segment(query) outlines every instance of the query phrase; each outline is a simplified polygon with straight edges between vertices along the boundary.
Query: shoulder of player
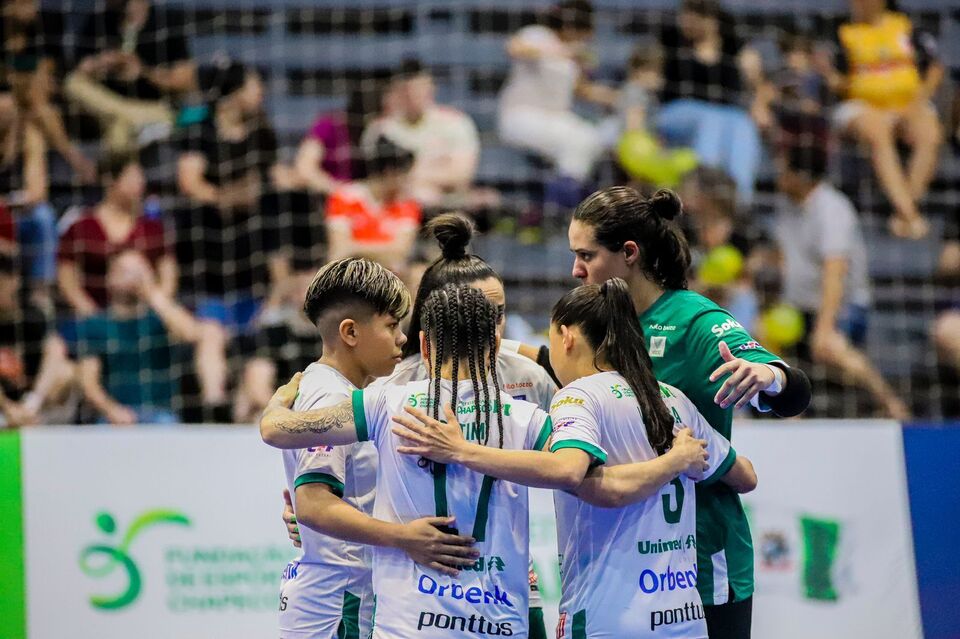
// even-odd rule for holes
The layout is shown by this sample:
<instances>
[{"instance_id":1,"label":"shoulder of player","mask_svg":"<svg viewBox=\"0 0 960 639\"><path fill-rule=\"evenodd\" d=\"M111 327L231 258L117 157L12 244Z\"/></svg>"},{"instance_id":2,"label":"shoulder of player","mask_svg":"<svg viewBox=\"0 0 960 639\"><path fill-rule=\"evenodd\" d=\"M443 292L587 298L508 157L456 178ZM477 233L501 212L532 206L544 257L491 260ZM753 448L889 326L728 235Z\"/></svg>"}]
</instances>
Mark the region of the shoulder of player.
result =
<instances>
[{"instance_id":1,"label":"shoulder of player","mask_svg":"<svg viewBox=\"0 0 960 639\"><path fill-rule=\"evenodd\" d=\"M549 376L541 366L529 358L514 351L506 350L501 349L498 353L498 362L505 371L512 376L516 375L522 378L529 378L532 384L533 380L538 380ZM500 380L505 384L508 380Z\"/></svg>"},{"instance_id":2,"label":"shoulder of player","mask_svg":"<svg viewBox=\"0 0 960 639\"><path fill-rule=\"evenodd\" d=\"M308 410L319 407L327 406L349 399L354 389L345 379L333 370L321 364L314 362L306 368L301 378L298 397L294 405L295 410Z\"/></svg>"},{"instance_id":3,"label":"shoulder of player","mask_svg":"<svg viewBox=\"0 0 960 639\"><path fill-rule=\"evenodd\" d=\"M413 381L418 381L426 378L425 371L422 366L422 360L419 354L409 356L396 365L392 373L384 378L378 378L369 388L377 387L384 385L401 385Z\"/></svg>"},{"instance_id":4,"label":"shoulder of player","mask_svg":"<svg viewBox=\"0 0 960 639\"><path fill-rule=\"evenodd\" d=\"M602 402L606 392L611 384L611 380L616 378L613 373L597 373L574 381L562 388L555 395L551 407L551 412L569 405L576 405L588 408L594 408Z\"/></svg>"}]
</instances>

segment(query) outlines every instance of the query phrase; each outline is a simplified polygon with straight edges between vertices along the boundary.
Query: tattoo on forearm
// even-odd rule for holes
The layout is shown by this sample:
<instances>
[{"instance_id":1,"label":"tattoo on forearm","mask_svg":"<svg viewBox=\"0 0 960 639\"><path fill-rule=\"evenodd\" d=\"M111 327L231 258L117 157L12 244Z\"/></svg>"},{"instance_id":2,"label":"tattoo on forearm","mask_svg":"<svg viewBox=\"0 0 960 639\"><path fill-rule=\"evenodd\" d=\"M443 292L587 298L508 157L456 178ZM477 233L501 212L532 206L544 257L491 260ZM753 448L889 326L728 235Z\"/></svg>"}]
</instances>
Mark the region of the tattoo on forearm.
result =
<instances>
[{"instance_id":1,"label":"tattoo on forearm","mask_svg":"<svg viewBox=\"0 0 960 639\"><path fill-rule=\"evenodd\" d=\"M334 429L339 429L351 424L353 420L353 414L351 402L345 401L334 406L305 412L291 412L288 416L277 422L277 429L290 433L303 433L307 432L321 434Z\"/></svg>"}]
</instances>

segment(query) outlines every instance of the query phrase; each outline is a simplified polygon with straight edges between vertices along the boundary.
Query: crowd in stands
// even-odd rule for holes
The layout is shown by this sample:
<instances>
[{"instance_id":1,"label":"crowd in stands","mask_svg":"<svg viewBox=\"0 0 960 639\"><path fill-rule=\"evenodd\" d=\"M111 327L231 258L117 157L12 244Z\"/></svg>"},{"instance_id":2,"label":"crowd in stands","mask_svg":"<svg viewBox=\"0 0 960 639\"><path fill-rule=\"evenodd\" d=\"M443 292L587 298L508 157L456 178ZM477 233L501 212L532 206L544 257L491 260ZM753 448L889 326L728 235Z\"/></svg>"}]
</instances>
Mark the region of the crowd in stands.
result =
<instances>
[{"instance_id":1,"label":"crowd in stands","mask_svg":"<svg viewBox=\"0 0 960 639\"><path fill-rule=\"evenodd\" d=\"M412 58L395 61L390 78L372 77L345 88L342 110L317 114L295 148L285 149L265 109L266 87L258 69L225 58L203 67L194 60L187 26L148 0L102 0L68 39L65 24L43 11L38 0L7 0L0 17L0 426L26 426L41 423L251 422L278 383L316 358L319 338L301 310L305 288L322 261L359 254L377 259L414 284L429 247L417 240L422 221L442 211L462 211L495 235L499 219L562 220L591 191L615 181L641 189L676 188L685 204L684 227L695 253L695 286L726 306L771 347L822 367L868 396L876 413L906 419L913 409L882 376L864 349L873 300L862 214L830 178L839 153L858 154L870 165L889 206L888 235L913 241L933 232L923 204L947 140L960 144L960 127L933 106L946 74L935 39L883 0L851 0L849 17L833 34L786 33L770 47L742 40L719 0L681 0L667 23L637 41L616 82L598 78L592 48L596 11L588 0L562 0L504 40L510 70L499 93L495 131L481 131L467 112L436 100L436 81L429 68ZM548 175L533 215L511 210L497 191L476 180L484 140L491 136L536 158ZM142 158L159 144L175 151L175 192L162 199L147 183ZM944 367L960 369L960 311L946 308L930 331ZM59 155L78 189L93 186L86 205L58 211L50 201L50 165ZM767 220L753 214L759 173L766 161L775 166L776 214ZM940 267L945 278L960 275L960 244L955 223L949 225ZM76 126L99 128L98 146L83 146L74 140Z\"/></svg>"}]
</instances>

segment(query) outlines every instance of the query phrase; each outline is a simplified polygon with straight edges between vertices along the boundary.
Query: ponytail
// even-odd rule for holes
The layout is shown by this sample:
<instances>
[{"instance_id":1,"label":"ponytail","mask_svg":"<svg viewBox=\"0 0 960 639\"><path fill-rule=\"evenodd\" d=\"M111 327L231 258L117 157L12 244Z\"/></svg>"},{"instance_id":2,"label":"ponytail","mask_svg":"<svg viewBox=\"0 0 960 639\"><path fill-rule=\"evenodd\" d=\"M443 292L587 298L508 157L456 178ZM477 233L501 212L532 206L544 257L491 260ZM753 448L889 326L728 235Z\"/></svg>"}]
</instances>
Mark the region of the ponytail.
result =
<instances>
[{"instance_id":1,"label":"ponytail","mask_svg":"<svg viewBox=\"0 0 960 639\"><path fill-rule=\"evenodd\" d=\"M640 265L648 279L666 290L687 289L687 272L690 268L691 258L689 247L685 238L674 221L682 212L682 204L678 196L671 190L661 189L648 199L644 199L637 191L628 187L618 186L597 191L584 200L574 212L573 219L593 227L597 243L611 251L619 252L627 241L634 241L640 249L641 257Z\"/></svg>"},{"instance_id":2,"label":"ponytail","mask_svg":"<svg viewBox=\"0 0 960 639\"><path fill-rule=\"evenodd\" d=\"M605 360L625 379L633 392L642 414L649 442L658 454L666 452L673 439L674 420L662 399L659 385L653 373L652 362L645 345L645 341L626 282L616 277L599 285L582 286L566 294L554 307L551 320L554 325L578 326L595 354L594 365L600 360Z\"/></svg>"},{"instance_id":3,"label":"ponytail","mask_svg":"<svg viewBox=\"0 0 960 639\"><path fill-rule=\"evenodd\" d=\"M427 300L433 292L447 285L471 285L489 278L502 279L496 271L480 257L466 252L476 228L468 219L458 213L445 213L428 222L424 229L424 235L432 235L437 242L441 251L441 256L428 266L421 279L414 301L410 324L407 331L407 339L402 351L403 358L420 353L421 316Z\"/></svg>"}]
</instances>

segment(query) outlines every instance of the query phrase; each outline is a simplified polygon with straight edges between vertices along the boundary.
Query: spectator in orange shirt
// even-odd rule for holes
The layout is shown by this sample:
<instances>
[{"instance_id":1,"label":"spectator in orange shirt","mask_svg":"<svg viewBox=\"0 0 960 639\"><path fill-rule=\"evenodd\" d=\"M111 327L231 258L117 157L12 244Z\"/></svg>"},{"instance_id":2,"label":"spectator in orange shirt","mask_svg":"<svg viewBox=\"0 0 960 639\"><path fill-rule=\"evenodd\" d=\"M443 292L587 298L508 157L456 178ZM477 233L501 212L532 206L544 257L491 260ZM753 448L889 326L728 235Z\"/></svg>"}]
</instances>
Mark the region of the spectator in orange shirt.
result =
<instances>
[{"instance_id":1,"label":"spectator in orange shirt","mask_svg":"<svg viewBox=\"0 0 960 639\"><path fill-rule=\"evenodd\" d=\"M326 217L330 260L353 256L365 256L378 261L395 270L401 270L412 250L421 219L420 205L405 193L404 189L414 163L413 153L395 144L382 135L366 154L367 178L341 187L334 191L327 202Z\"/></svg>"}]
</instances>

